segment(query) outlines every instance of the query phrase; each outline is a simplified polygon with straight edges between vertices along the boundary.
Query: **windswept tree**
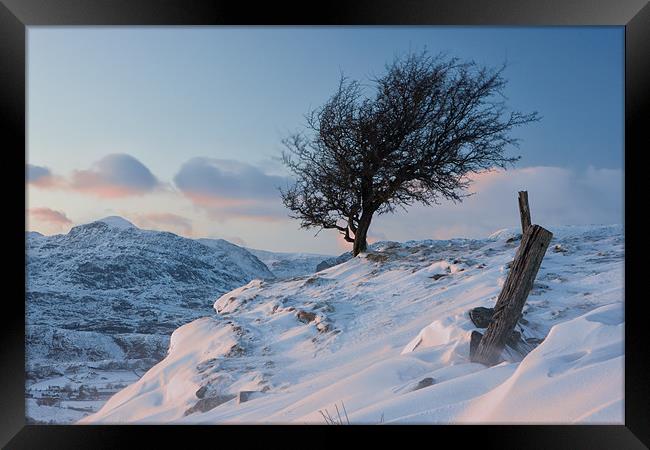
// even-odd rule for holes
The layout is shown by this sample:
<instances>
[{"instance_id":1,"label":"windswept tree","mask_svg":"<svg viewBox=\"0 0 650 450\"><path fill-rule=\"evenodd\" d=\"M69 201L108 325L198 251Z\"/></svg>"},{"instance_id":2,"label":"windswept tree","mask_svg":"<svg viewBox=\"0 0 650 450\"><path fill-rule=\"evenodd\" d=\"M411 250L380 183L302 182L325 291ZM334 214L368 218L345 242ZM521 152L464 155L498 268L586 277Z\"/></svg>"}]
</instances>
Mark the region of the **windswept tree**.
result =
<instances>
[{"instance_id":1,"label":"windswept tree","mask_svg":"<svg viewBox=\"0 0 650 450\"><path fill-rule=\"evenodd\" d=\"M432 56L425 51L396 59L387 66L384 75L370 80L371 92L360 83L342 76L337 90L323 106L307 113L305 129L284 139L283 161L295 177L296 183L281 192L284 205L291 211L290 216L300 220L302 228L337 229L352 246L354 256L366 250L368 230L374 215L392 212L398 207L404 208L416 202L426 205L438 204L440 200L461 201L470 182L468 175L498 167L505 168L520 158L505 156L506 147L519 144L510 134L513 128L539 119L536 113L525 114L507 110L503 93L506 82L502 76L504 67L494 69L440 55Z\"/></svg>"}]
</instances>

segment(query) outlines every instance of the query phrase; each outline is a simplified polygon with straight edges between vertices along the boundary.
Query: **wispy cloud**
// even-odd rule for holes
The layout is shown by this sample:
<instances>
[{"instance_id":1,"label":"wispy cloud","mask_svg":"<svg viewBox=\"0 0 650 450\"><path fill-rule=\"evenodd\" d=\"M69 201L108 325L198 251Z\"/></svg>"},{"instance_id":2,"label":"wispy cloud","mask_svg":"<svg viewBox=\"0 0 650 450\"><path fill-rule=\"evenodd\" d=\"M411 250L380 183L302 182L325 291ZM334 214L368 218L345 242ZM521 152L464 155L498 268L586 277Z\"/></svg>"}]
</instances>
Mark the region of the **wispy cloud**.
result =
<instances>
[{"instance_id":1,"label":"wispy cloud","mask_svg":"<svg viewBox=\"0 0 650 450\"><path fill-rule=\"evenodd\" d=\"M198 207L204 210L212 217L221 221L237 218L242 219L252 218L265 221L286 219L287 213L281 203L279 188L287 185L288 179L284 176L267 174L262 168L233 160L218 159L197 157L189 160L182 166L174 178L174 183L179 190Z\"/></svg>"}]
</instances>

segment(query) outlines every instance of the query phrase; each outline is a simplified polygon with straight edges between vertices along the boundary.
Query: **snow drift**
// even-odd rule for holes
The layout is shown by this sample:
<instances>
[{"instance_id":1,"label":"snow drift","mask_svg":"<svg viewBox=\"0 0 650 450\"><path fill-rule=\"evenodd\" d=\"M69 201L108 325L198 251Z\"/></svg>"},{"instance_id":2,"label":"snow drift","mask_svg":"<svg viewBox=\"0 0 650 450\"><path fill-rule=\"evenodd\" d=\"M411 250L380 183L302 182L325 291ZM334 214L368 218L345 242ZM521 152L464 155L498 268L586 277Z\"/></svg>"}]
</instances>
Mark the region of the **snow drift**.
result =
<instances>
[{"instance_id":1,"label":"snow drift","mask_svg":"<svg viewBox=\"0 0 650 450\"><path fill-rule=\"evenodd\" d=\"M286 280L255 280L222 296L214 303L215 314L187 324L174 331L166 358L144 374L140 380L113 396L98 412L83 419L81 423L324 423L321 410L335 415L335 408L345 409L351 423L623 423L624 310L623 305L623 258L624 238L620 226L552 227L554 236L517 328L522 345L505 348L501 363L490 368L469 361L469 338L475 327L467 312L474 307L493 307L519 242L516 232L507 229L481 240L416 241L403 243L381 242L371 246L369 252L312 275Z\"/></svg>"}]
</instances>

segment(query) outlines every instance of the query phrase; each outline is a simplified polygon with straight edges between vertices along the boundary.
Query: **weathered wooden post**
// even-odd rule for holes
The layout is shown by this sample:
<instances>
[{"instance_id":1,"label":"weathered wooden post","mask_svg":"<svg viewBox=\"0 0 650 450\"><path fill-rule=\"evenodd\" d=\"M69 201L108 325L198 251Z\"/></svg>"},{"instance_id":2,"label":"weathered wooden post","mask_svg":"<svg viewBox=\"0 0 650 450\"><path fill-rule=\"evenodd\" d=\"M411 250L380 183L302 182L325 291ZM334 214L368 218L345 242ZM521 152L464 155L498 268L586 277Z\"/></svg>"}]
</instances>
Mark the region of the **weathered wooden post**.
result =
<instances>
[{"instance_id":1,"label":"weathered wooden post","mask_svg":"<svg viewBox=\"0 0 650 450\"><path fill-rule=\"evenodd\" d=\"M520 213L522 232L522 236L531 224L530 207L529 209L528 196L527 191L518 191L518 200Z\"/></svg>"},{"instance_id":2,"label":"weathered wooden post","mask_svg":"<svg viewBox=\"0 0 650 450\"><path fill-rule=\"evenodd\" d=\"M534 280L541 265L542 260L552 238L552 233L538 225L531 225L523 234L522 240L517 252L511 269L507 277L503 288L497 300L493 317L484 335L476 345L479 336L473 336L475 342L470 349L470 361L491 365L498 363L500 355L520 316L529 293L533 286Z\"/></svg>"},{"instance_id":3,"label":"weathered wooden post","mask_svg":"<svg viewBox=\"0 0 650 450\"><path fill-rule=\"evenodd\" d=\"M519 191L518 198L522 230L522 239L511 268L495 306L493 316L484 335L476 331L472 332L470 347L470 360L488 365L493 365L499 362L499 358L521 315L523 308L552 237L552 233L538 225L531 225L530 211L527 191Z\"/></svg>"}]
</instances>

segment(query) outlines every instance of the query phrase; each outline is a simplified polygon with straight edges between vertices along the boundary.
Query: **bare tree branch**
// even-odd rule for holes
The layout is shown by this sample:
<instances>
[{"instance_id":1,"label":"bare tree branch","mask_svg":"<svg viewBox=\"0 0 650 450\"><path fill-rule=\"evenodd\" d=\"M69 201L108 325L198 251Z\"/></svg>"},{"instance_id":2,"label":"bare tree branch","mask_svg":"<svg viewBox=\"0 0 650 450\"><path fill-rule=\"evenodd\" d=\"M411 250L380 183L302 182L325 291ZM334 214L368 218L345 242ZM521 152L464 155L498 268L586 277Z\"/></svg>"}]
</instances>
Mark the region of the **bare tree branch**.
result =
<instances>
[{"instance_id":1,"label":"bare tree branch","mask_svg":"<svg viewBox=\"0 0 650 450\"><path fill-rule=\"evenodd\" d=\"M374 214L385 214L417 203L432 205L444 200L459 202L468 195L464 192L470 184L470 175L497 167L506 168L519 159L505 154L506 148L517 147L519 140L509 135L514 128L538 120L537 113L524 114L506 109L504 91L506 84L503 74L505 66L493 69L441 55L431 56L426 51L416 54L410 53L386 66L386 73L371 80L375 92L367 93L359 82L342 76L336 91L323 106L306 114L306 133L296 133L282 140L286 150L282 155L283 162L296 177L296 183L280 193L284 203L303 228L337 229L347 242L353 242L354 255L366 248L367 232Z\"/></svg>"}]
</instances>

